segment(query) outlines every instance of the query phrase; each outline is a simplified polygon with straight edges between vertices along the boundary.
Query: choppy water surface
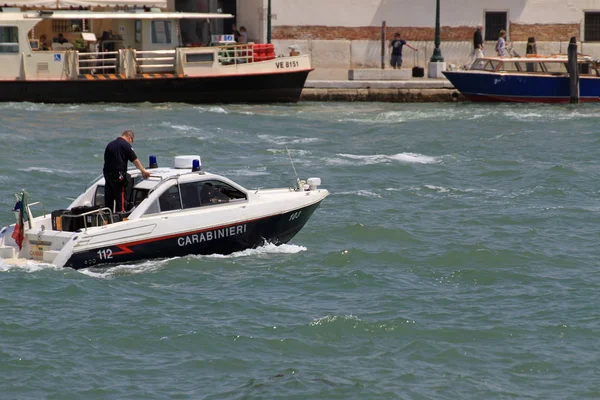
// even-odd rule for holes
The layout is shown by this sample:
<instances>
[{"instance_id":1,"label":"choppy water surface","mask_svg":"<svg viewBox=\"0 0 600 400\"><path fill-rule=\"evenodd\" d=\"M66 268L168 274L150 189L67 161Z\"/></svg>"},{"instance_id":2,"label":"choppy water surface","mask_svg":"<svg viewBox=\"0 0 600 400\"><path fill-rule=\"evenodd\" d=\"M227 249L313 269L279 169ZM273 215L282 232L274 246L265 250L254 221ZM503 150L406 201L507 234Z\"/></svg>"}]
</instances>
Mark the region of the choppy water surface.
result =
<instances>
[{"instance_id":1,"label":"choppy water surface","mask_svg":"<svg viewBox=\"0 0 600 400\"><path fill-rule=\"evenodd\" d=\"M142 161L154 153L164 166L177 154L200 154L206 170L227 175L248 188L290 186L296 180L285 149L289 148L300 177L320 176L331 194L302 231L287 246L269 246L227 256L189 257L149 261L101 270L65 270L37 264L14 268L0 261L0 391L5 399L198 399L581 398L600 397L598 337L600 333L599 194L600 115L597 106L536 106L449 104L444 105L307 103L285 106L96 105L92 106L0 104L0 224L13 222L14 193L22 187L49 209L64 208L101 170L104 145L128 127L137 133L134 146Z\"/></svg>"}]
</instances>

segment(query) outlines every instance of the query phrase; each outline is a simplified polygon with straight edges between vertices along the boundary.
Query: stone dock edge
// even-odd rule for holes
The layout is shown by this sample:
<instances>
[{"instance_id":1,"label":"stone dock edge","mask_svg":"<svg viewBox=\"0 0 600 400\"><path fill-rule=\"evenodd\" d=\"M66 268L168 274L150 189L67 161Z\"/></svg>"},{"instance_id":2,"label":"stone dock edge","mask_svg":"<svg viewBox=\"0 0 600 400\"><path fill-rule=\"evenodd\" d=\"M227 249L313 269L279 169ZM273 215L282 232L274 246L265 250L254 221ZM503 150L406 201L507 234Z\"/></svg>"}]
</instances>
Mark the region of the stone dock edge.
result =
<instances>
[{"instance_id":1,"label":"stone dock edge","mask_svg":"<svg viewBox=\"0 0 600 400\"><path fill-rule=\"evenodd\" d=\"M376 102L453 102L466 100L447 80L441 80L408 81L307 81L301 95L301 101Z\"/></svg>"}]
</instances>

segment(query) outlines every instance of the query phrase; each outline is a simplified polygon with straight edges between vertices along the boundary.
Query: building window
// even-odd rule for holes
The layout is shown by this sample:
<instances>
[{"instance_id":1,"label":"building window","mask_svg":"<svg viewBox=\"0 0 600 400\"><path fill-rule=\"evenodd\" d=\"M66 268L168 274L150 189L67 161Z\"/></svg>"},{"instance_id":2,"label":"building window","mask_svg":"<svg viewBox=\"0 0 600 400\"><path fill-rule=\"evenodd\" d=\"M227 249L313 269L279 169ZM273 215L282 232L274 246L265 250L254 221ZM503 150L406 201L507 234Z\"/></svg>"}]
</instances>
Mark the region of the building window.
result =
<instances>
[{"instance_id":1,"label":"building window","mask_svg":"<svg viewBox=\"0 0 600 400\"><path fill-rule=\"evenodd\" d=\"M585 12L584 29L584 41L600 41L600 12Z\"/></svg>"},{"instance_id":2,"label":"building window","mask_svg":"<svg viewBox=\"0 0 600 400\"><path fill-rule=\"evenodd\" d=\"M504 30L508 32L507 25L507 12L485 12L485 35L484 40L489 41L494 41L498 39L500 30Z\"/></svg>"},{"instance_id":3,"label":"building window","mask_svg":"<svg viewBox=\"0 0 600 400\"><path fill-rule=\"evenodd\" d=\"M70 20L52 20L52 32L57 33L84 32L89 30L89 20L77 19Z\"/></svg>"},{"instance_id":4,"label":"building window","mask_svg":"<svg viewBox=\"0 0 600 400\"><path fill-rule=\"evenodd\" d=\"M19 53L18 27L0 27L0 53Z\"/></svg>"},{"instance_id":5,"label":"building window","mask_svg":"<svg viewBox=\"0 0 600 400\"><path fill-rule=\"evenodd\" d=\"M152 43L157 44L167 44L171 43L171 21L164 20L162 21L152 21L151 29L152 39Z\"/></svg>"}]
</instances>

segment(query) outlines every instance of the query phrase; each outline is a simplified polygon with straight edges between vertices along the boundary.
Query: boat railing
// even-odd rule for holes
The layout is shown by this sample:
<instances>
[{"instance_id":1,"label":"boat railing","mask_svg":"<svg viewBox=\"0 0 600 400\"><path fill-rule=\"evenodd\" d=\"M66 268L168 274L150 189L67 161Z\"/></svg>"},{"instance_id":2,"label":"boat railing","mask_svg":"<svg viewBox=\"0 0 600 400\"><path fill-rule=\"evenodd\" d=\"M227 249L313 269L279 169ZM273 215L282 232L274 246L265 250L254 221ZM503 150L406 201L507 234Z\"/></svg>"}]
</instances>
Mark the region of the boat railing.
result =
<instances>
[{"instance_id":1,"label":"boat railing","mask_svg":"<svg viewBox=\"0 0 600 400\"><path fill-rule=\"evenodd\" d=\"M98 73L104 74L109 73L118 73L119 57L119 51L107 52L102 52L78 53L78 68L81 73L91 74Z\"/></svg>"},{"instance_id":2,"label":"boat railing","mask_svg":"<svg viewBox=\"0 0 600 400\"><path fill-rule=\"evenodd\" d=\"M220 45L216 46L218 53L218 60L221 65L232 65L253 62L254 58L254 43L249 43L247 44L234 44Z\"/></svg>"},{"instance_id":3,"label":"boat railing","mask_svg":"<svg viewBox=\"0 0 600 400\"><path fill-rule=\"evenodd\" d=\"M107 222L105 218L106 212L107 210L108 212L110 224L114 222L113 218L113 214L112 210L108 207L104 207L98 209L79 214L74 215L68 214L63 214L60 218L79 218L83 217L84 225L84 230L87 231L88 225L86 216L95 215L96 217L96 225L93 226L99 226L98 222L101 218L103 225Z\"/></svg>"},{"instance_id":4,"label":"boat railing","mask_svg":"<svg viewBox=\"0 0 600 400\"><path fill-rule=\"evenodd\" d=\"M33 215L31 211L31 207L36 205L40 205L42 209L43 216L45 219L46 215L45 208L43 204L43 203L39 202L28 203L26 206L27 210L26 210L28 218L28 223L29 229L33 229Z\"/></svg>"},{"instance_id":5,"label":"boat railing","mask_svg":"<svg viewBox=\"0 0 600 400\"><path fill-rule=\"evenodd\" d=\"M153 50L149 51L135 51L135 63L139 73L156 72L171 72L175 71L176 50Z\"/></svg>"}]
</instances>

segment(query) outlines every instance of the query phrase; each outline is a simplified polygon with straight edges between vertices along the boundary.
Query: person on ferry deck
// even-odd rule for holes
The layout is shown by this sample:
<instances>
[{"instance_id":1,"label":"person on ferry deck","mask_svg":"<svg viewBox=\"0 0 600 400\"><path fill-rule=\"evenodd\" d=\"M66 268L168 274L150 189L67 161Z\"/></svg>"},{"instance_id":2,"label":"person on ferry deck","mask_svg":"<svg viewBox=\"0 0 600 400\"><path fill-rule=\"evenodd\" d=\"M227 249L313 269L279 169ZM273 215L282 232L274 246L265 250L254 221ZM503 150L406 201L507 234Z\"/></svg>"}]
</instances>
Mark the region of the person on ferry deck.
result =
<instances>
[{"instance_id":1,"label":"person on ferry deck","mask_svg":"<svg viewBox=\"0 0 600 400\"><path fill-rule=\"evenodd\" d=\"M63 43L68 43L68 40L65 38L64 37L62 33L60 33L59 32L58 37L54 38L53 41L54 43L65 44Z\"/></svg>"},{"instance_id":2,"label":"person on ferry deck","mask_svg":"<svg viewBox=\"0 0 600 400\"><path fill-rule=\"evenodd\" d=\"M40 36L39 43L40 50L44 51L48 51L50 48L47 41L47 37L44 33Z\"/></svg>"},{"instance_id":3,"label":"person on ferry deck","mask_svg":"<svg viewBox=\"0 0 600 400\"><path fill-rule=\"evenodd\" d=\"M249 43L248 42L248 36L246 28L243 26L241 26L239 30L240 35L239 36L237 42L243 44Z\"/></svg>"},{"instance_id":4,"label":"person on ferry deck","mask_svg":"<svg viewBox=\"0 0 600 400\"><path fill-rule=\"evenodd\" d=\"M231 29L234 37L234 41L236 41L237 42L240 36L240 32L237 30L237 26L234 24L233 24Z\"/></svg>"},{"instance_id":5,"label":"person on ferry deck","mask_svg":"<svg viewBox=\"0 0 600 400\"><path fill-rule=\"evenodd\" d=\"M134 133L130 130L125 130L122 135L108 144L105 149L103 174L105 179L105 207L109 207L114 212L122 212L126 211L126 191L127 185L131 178L127 172L127 165L129 160L141 171L143 178L147 178L151 175L143 166L137 157L132 147L134 140Z\"/></svg>"}]
</instances>

